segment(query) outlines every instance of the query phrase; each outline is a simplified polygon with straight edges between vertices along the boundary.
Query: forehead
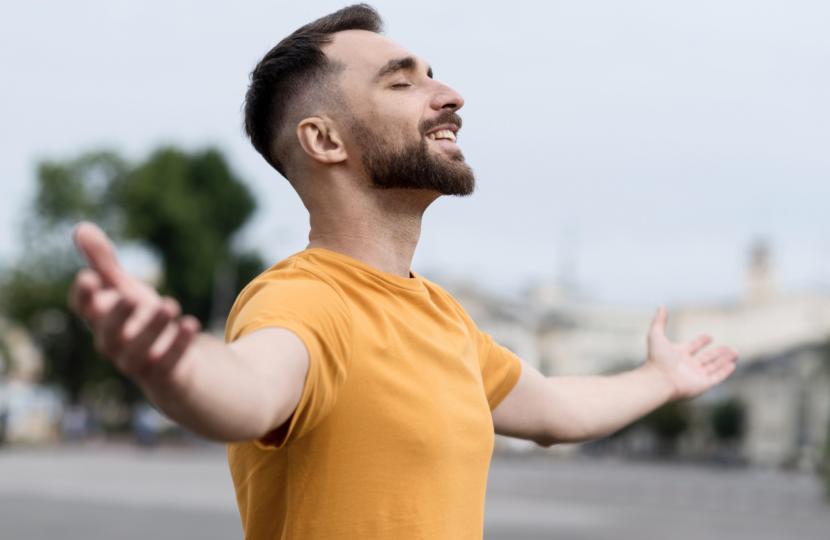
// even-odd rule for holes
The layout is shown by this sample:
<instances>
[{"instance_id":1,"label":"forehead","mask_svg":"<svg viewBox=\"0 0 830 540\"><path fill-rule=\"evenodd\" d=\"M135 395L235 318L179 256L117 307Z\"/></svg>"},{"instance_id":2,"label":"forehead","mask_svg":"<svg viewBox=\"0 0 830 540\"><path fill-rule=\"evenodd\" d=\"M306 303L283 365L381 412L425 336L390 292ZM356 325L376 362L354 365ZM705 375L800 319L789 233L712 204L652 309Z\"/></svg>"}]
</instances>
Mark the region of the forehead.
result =
<instances>
[{"instance_id":1,"label":"forehead","mask_svg":"<svg viewBox=\"0 0 830 540\"><path fill-rule=\"evenodd\" d=\"M379 70L387 64L391 59L413 56L405 47L390 38L376 33L360 30L350 30L333 34L331 42L323 47L324 52L330 57L338 60L345 65L345 78L351 80L356 83L361 80L368 82L372 80ZM426 65L422 59L416 57L421 64Z\"/></svg>"}]
</instances>

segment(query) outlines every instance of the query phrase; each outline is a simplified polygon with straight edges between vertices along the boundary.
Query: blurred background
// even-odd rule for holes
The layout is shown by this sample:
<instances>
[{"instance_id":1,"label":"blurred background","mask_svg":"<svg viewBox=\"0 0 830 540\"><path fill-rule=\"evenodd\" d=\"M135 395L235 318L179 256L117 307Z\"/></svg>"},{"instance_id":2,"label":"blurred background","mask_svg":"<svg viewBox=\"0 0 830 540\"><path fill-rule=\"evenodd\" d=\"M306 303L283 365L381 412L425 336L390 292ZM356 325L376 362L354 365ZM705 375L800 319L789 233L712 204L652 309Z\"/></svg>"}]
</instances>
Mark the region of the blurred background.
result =
<instances>
[{"instance_id":1,"label":"blurred background","mask_svg":"<svg viewBox=\"0 0 830 540\"><path fill-rule=\"evenodd\" d=\"M436 77L466 97L459 143L480 184L472 198L439 200L428 212L413 268L451 291L485 332L549 375L615 373L643 361L646 329L658 303L669 306L671 337L682 341L704 332L741 351L740 367L729 381L692 402L668 405L604 441L542 450L516 440L498 439L490 478L484 538L754 538L826 538L830 516L824 494L830 487L830 214L824 210L830 197L830 5L821 1L632 2L373 2L387 22L387 34L430 62ZM259 272L307 245L307 212L288 184L258 156L242 135L240 109L251 70L262 55L293 29L346 5L341 2L35 1L5 6L0 21L0 303L0 535L4 538L242 538L222 447L198 440L175 426L144 401L138 389L97 356L86 327L65 308L68 283L81 264L68 234L78 219L95 220L113 236L126 268L174 297L218 335L237 292Z\"/></svg>"}]
</instances>

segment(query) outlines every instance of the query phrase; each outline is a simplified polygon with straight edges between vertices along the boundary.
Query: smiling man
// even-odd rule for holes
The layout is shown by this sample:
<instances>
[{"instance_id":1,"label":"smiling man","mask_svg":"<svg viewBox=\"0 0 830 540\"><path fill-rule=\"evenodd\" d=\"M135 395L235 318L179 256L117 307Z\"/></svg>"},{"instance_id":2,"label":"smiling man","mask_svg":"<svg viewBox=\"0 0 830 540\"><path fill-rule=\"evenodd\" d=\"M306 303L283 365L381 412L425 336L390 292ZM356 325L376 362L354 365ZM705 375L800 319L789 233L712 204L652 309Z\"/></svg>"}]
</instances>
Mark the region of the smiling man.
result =
<instances>
[{"instance_id":1,"label":"smiling man","mask_svg":"<svg viewBox=\"0 0 830 540\"><path fill-rule=\"evenodd\" d=\"M725 346L702 351L710 341L706 335L686 344L672 344L665 336L666 311L660 308L648 337L648 357L640 368L614 377L546 377L485 335L446 291L409 270L426 208L441 195L471 195L476 183L457 143L463 97L437 80L426 62L381 33L382 20L372 8L358 4L324 17L296 31L268 53L253 71L245 108L245 127L254 146L294 187L310 214L309 246L257 277L240 295L229 316L225 343L201 333L195 319L180 315L177 302L164 297L119 269L107 238L91 224L80 224L74 237L93 267L78 274L70 302L93 326L99 348L167 414L197 434L229 442L228 456L247 539L481 539L485 491L495 432L534 441L542 445L589 440L610 434L666 402L697 396L731 374L737 354Z\"/></svg>"}]
</instances>

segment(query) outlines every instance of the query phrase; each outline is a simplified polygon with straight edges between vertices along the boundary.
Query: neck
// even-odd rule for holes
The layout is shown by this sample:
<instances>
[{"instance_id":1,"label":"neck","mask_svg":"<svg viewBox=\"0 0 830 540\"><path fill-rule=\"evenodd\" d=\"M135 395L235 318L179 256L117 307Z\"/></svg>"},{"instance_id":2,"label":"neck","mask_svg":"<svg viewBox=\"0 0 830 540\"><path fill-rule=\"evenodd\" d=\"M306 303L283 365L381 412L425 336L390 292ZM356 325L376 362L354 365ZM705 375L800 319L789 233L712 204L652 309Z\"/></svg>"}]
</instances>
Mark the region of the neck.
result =
<instances>
[{"instance_id":1,"label":"neck","mask_svg":"<svg viewBox=\"0 0 830 540\"><path fill-rule=\"evenodd\" d=\"M411 190L380 190L373 189L362 192L362 197L351 198L347 204L342 204L343 200L336 197L329 197L317 204L307 205L310 215L309 248L322 248L345 255L369 265L383 272L404 277L410 277L410 267L420 235L423 214L429 204L437 198L437 193Z\"/></svg>"}]
</instances>

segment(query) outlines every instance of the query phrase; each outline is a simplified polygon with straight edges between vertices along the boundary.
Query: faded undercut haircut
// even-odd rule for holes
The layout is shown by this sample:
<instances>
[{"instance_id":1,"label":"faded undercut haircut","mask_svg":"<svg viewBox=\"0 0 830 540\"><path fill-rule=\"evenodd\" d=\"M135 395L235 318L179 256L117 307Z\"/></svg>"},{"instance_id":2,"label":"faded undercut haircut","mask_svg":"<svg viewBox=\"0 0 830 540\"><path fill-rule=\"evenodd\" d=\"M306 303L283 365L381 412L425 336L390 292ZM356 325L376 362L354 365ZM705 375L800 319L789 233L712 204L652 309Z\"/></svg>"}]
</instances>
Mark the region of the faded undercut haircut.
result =
<instances>
[{"instance_id":1,"label":"faded undercut haircut","mask_svg":"<svg viewBox=\"0 0 830 540\"><path fill-rule=\"evenodd\" d=\"M286 177L286 162L290 157L290 143L296 126L303 118L314 114L318 108L332 105L342 99L338 84L339 62L327 57L320 47L332 41L332 34L348 30L360 30L381 33L383 29L383 21L375 8L365 4L355 4L323 17L298 29L270 50L252 71L244 105L244 128L254 147L279 173Z\"/></svg>"}]
</instances>

